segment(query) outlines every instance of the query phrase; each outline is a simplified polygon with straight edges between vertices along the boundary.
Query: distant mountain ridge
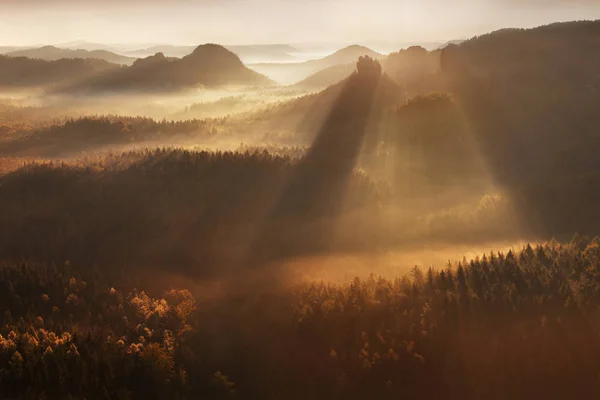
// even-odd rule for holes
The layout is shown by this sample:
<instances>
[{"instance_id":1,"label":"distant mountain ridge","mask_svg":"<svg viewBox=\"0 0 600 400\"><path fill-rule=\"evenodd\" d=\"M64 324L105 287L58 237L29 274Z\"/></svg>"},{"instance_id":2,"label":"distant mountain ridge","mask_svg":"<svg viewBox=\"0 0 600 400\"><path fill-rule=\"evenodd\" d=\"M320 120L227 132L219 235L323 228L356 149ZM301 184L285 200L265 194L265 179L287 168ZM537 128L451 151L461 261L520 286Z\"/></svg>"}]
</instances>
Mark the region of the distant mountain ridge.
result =
<instances>
[{"instance_id":1,"label":"distant mountain ridge","mask_svg":"<svg viewBox=\"0 0 600 400\"><path fill-rule=\"evenodd\" d=\"M61 85L72 81L89 79L90 77L113 70L118 70L122 66L102 60L96 59L61 59L54 61L49 61L38 59L34 59L23 57L11 57L0 55L0 87L29 87Z\"/></svg>"},{"instance_id":2,"label":"distant mountain ridge","mask_svg":"<svg viewBox=\"0 0 600 400\"><path fill-rule=\"evenodd\" d=\"M383 55L367 47L359 45L350 45L335 52L321 59L307 61L303 64L317 65L321 67L325 65L330 66L355 62L360 56L368 56L375 59L382 57Z\"/></svg>"},{"instance_id":3,"label":"distant mountain ridge","mask_svg":"<svg viewBox=\"0 0 600 400\"><path fill-rule=\"evenodd\" d=\"M292 84L304 79L320 71L337 65L355 63L358 58L362 56L368 56L375 59L379 59L384 56L364 46L356 45L350 45L320 59L311 60L300 63L263 63L248 65L252 69L268 76L282 84Z\"/></svg>"},{"instance_id":4,"label":"distant mountain ridge","mask_svg":"<svg viewBox=\"0 0 600 400\"><path fill-rule=\"evenodd\" d=\"M357 70L356 63L354 63L352 73L343 80L331 85L324 90L282 103L252 115L249 120L249 124L264 123L266 131L290 130L311 140L315 133L321 128L323 123L328 117L333 106L340 101L340 96L348 85L357 80ZM375 123L376 116L389 107L401 103L404 99L401 87L383 73L377 81L371 105ZM349 98L342 101L351 103L356 100L360 104L360 99ZM350 91L352 96L361 95L362 91ZM348 115L348 121L352 120L352 115Z\"/></svg>"},{"instance_id":5,"label":"distant mountain ridge","mask_svg":"<svg viewBox=\"0 0 600 400\"><path fill-rule=\"evenodd\" d=\"M225 48L234 53L244 62L283 61L293 60L295 58L290 54L299 50L287 44L267 44L265 45L224 45ZM196 46L159 45L149 47L125 52L124 55L138 57L146 57L158 53L162 53L168 57L176 57L181 58L190 54L195 50Z\"/></svg>"},{"instance_id":6,"label":"distant mountain ridge","mask_svg":"<svg viewBox=\"0 0 600 400\"><path fill-rule=\"evenodd\" d=\"M117 64L130 65L137 59L135 58L121 55L105 50L91 50L59 48L54 46L44 46L42 47L12 51L4 54L11 57L25 57L50 61L55 61L61 59L71 59L75 58L90 59L98 59Z\"/></svg>"},{"instance_id":7,"label":"distant mountain ridge","mask_svg":"<svg viewBox=\"0 0 600 400\"><path fill-rule=\"evenodd\" d=\"M383 71L387 73L392 79L406 87L407 85L414 89L416 81L420 87L423 87L424 78L433 75L439 71L441 50L429 51L422 47L418 46L412 46L410 47L390 54L386 57L380 56ZM341 63L336 65L326 68L315 73L295 84L295 87L303 89L314 89L323 88L336 83L348 77L354 70L354 64L348 63Z\"/></svg>"},{"instance_id":8,"label":"distant mountain ridge","mask_svg":"<svg viewBox=\"0 0 600 400\"><path fill-rule=\"evenodd\" d=\"M115 92L128 91L153 91L178 90L200 86L209 86L214 87L228 85L266 86L274 84L268 78L245 67L238 56L222 46L214 44L205 44L198 47L190 54L181 58L166 57L163 53L158 53L153 56L136 60L132 66L123 68L76 84L66 88L67 91L111 91Z\"/></svg>"},{"instance_id":9,"label":"distant mountain ridge","mask_svg":"<svg viewBox=\"0 0 600 400\"><path fill-rule=\"evenodd\" d=\"M52 61L62 58L96 58L119 64L130 65L138 58L145 58L162 52L166 57L174 57L181 58L192 53L198 46L190 45L155 45L132 50L127 48L123 45L105 45L97 43L91 43L80 41L72 42L54 45L14 46L0 46L0 54L16 57L25 57L42 59ZM293 61L297 59L292 54L302 52L298 49L288 44L260 44L256 45L224 45L224 47L237 55L245 63L276 62Z\"/></svg>"},{"instance_id":10,"label":"distant mountain ridge","mask_svg":"<svg viewBox=\"0 0 600 400\"><path fill-rule=\"evenodd\" d=\"M29 49L34 47L26 46L0 46L0 54L4 55L5 54L11 52L20 50L24 50Z\"/></svg>"}]
</instances>

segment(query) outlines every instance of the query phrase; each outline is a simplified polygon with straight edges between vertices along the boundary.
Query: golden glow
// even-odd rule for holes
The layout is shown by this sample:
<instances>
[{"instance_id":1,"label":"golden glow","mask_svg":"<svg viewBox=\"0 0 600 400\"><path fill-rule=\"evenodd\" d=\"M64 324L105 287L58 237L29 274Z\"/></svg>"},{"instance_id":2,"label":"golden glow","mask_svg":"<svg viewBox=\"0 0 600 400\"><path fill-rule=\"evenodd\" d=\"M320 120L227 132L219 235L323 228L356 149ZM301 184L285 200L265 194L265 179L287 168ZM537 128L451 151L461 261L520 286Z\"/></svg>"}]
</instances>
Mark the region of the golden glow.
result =
<instances>
[{"instance_id":1,"label":"golden glow","mask_svg":"<svg viewBox=\"0 0 600 400\"><path fill-rule=\"evenodd\" d=\"M4 1L0 2L0 45L25 45L66 43L75 40L85 40L95 42L136 44L159 43L194 44L213 42L225 44L324 42L346 43L357 42L368 44L372 42L406 43L415 42L447 41L510 26L527 27L558 21L600 18L600 3L592 0L567 0L545 1L542 8L537 0L524 1L502 0L458 0L450 2L442 0L349 0L301 1L266 0L138 1L79 1L69 0L47 1Z\"/></svg>"}]
</instances>

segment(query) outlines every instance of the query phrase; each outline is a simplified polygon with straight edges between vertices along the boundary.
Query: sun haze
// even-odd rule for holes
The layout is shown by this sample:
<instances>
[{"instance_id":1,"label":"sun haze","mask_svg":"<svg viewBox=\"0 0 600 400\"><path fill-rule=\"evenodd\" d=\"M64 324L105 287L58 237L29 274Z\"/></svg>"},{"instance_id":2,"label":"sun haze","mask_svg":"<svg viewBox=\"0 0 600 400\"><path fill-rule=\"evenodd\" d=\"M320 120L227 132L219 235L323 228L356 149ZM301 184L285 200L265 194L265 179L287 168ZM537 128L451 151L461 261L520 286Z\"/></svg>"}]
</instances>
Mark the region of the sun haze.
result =
<instances>
[{"instance_id":1,"label":"sun haze","mask_svg":"<svg viewBox=\"0 0 600 400\"><path fill-rule=\"evenodd\" d=\"M283 0L119 0L1 0L0 5L0 44L13 45L59 44L80 40L94 42L136 44L151 43L196 44L211 42L227 44L287 43L325 41L336 43L389 41L394 42L419 42L446 41L468 37L504 27L530 27L556 21L591 19L600 18L600 3L593 0L458 0L450 2L443 0L318 0L297 1Z\"/></svg>"}]
</instances>

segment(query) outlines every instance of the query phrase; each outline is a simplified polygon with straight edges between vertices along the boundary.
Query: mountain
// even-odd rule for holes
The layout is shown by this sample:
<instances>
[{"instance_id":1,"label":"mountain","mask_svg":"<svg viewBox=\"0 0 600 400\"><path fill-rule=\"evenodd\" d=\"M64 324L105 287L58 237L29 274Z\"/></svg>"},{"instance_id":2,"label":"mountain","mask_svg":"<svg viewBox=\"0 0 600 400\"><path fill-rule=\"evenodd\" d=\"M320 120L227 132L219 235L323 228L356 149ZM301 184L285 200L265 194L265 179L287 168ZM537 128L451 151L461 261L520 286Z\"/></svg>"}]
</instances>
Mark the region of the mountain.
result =
<instances>
[{"instance_id":1,"label":"mountain","mask_svg":"<svg viewBox=\"0 0 600 400\"><path fill-rule=\"evenodd\" d=\"M289 45L283 44L269 44L265 45L232 45L224 47L234 53L245 63L270 62L277 62L294 60L294 58L290 53L298 52L299 50ZM157 45L146 48L125 52L126 55L138 57L146 57L158 53L162 53L168 57L176 57L181 58L192 53L196 47L194 46Z\"/></svg>"},{"instance_id":2,"label":"mountain","mask_svg":"<svg viewBox=\"0 0 600 400\"><path fill-rule=\"evenodd\" d=\"M192 46L162 45L156 45L151 47L134 50L127 51L123 54L134 57L141 58L147 57L159 53L161 53L168 57L176 57L180 58L192 53L197 46Z\"/></svg>"},{"instance_id":3,"label":"mountain","mask_svg":"<svg viewBox=\"0 0 600 400\"><path fill-rule=\"evenodd\" d=\"M106 50L94 50L90 51L81 49L74 49L60 48L53 46L45 46L43 47L13 51L5 54L12 57L25 57L53 61L64 58L67 59L77 58L90 59L98 59L117 64L130 65L136 60L136 58L123 56Z\"/></svg>"},{"instance_id":4,"label":"mountain","mask_svg":"<svg viewBox=\"0 0 600 400\"><path fill-rule=\"evenodd\" d=\"M356 83L364 82L364 78L357 74L357 68L355 63L351 75L321 91L275 105L266 110L258 112L244 119L244 123L251 125L259 132L284 132L292 132L290 145L299 142L310 143L314 137L329 117L333 109L342 101L348 105L347 110L351 110L354 104L361 104L361 98L367 90L348 90L349 87L354 87ZM402 89L391 79L387 75L383 74L371 85L375 86L370 104L372 115L372 123L378 120L377 116L386 109L403 101ZM348 111L344 120L338 121L338 128L342 128L352 123L355 113ZM285 142L286 138L277 138L277 140Z\"/></svg>"},{"instance_id":5,"label":"mountain","mask_svg":"<svg viewBox=\"0 0 600 400\"><path fill-rule=\"evenodd\" d=\"M269 79L245 67L237 56L222 46L214 44L206 44L197 47L192 53L180 59L168 57L161 53L135 61L132 66L120 69L65 88L65 90L78 92L85 91L110 91L114 92L127 91L153 91L178 90L200 86L249 85L256 85L260 86L273 85Z\"/></svg>"},{"instance_id":6,"label":"mountain","mask_svg":"<svg viewBox=\"0 0 600 400\"><path fill-rule=\"evenodd\" d=\"M541 234L570 236L576 231L589 234L597 233L600 219L600 211L597 206L600 202L600 161L596 150L600 147L598 103L600 105L600 76L597 71L600 64L600 20L552 24L532 29L507 29L472 38L458 45L448 45L441 53L441 81L444 85L443 89L452 93L478 142L480 150L485 156L493 179L506 190L517 203L524 221L534 220ZM570 210L565 213L557 213L556 210Z\"/></svg>"},{"instance_id":7,"label":"mountain","mask_svg":"<svg viewBox=\"0 0 600 400\"><path fill-rule=\"evenodd\" d=\"M435 51L414 47L392 54L382 62L384 71L402 86L401 93L406 96L436 92L448 92L452 100L437 98L416 102L398 113L398 135L412 135L421 130L428 133L430 143L455 143L453 138L472 141L468 154L480 156L489 181L500 189L513 203L519 218L527 229L524 233L549 238L553 235L561 239L568 238L576 232L592 235L599 233L600 219L600 160L596 152L600 145L599 125L600 84L599 65L600 21L582 21L547 25L532 29L505 29L476 37ZM339 88L335 85L324 91L273 109L265 120L279 121L280 130L292 126L297 130L307 126L313 130L319 127ZM448 126L452 136L435 136L444 132ZM430 174L432 179L442 172L433 169ZM415 135L414 140L426 140L423 135ZM451 159L447 165L460 166ZM302 119L303 114L315 116ZM425 118L432 118L431 126ZM441 157L441 152L431 158ZM425 164L419 168L431 168Z\"/></svg>"},{"instance_id":8,"label":"mountain","mask_svg":"<svg viewBox=\"0 0 600 400\"><path fill-rule=\"evenodd\" d=\"M383 69L390 77L410 90L408 92L414 95L419 94L425 94L435 89L425 86L429 81L426 79L436 74L440 69L440 61L441 51L428 51L424 48L419 46L411 46L411 47L389 54L386 58L380 57ZM319 71L294 85L299 88L308 89L323 88L340 81L344 79L354 71L354 64L338 64ZM337 60L333 57L331 61Z\"/></svg>"},{"instance_id":9,"label":"mountain","mask_svg":"<svg viewBox=\"0 0 600 400\"><path fill-rule=\"evenodd\" d=\"M317 72L336 65L354 63L361 56L368 56L377 60L384 56L366 47L357 45L352 45L339 50L334 53L319 59L311 60L300 63L261 63L248 65L249 67L258 72L268 76L278 82L284 84L289 84L297 82L304 79Z\"/></svg>"},{"instance_id":10,"label":"mountain","mask_svg":"<svg viewBox=\"0 0 600 400\"><path fill-rule=\"evenodd\" d=\"M54 61L49 61L38 59L34 59L23 57L10 57L0 55L0 86L7 87L30 87L65 84L88 79L96 75L110 71L116 71L120 70L121 66L97 59L61 59Z\"/></svg>"},{"instance_id":11,"label":"mountain","mask_svg":"<svg viewBox=\"0 0 600 400\"><path fill-rule=\"evenodd\" d=\"M524 232L546 238L550 235L568 238L577 232L593 235L599 233L600 215L597 205L600 201L600 160L597 155L600 139L597 130L600 120L597 108L600 103L600 54L597 47L600 42L600 21L582 21L547 25L532 29L504 29L431 51L415 46L391 54L382 62L383 70L401 86L403 95L409 97L439 92L449 93L451 98L427 96L401 109L389 124L399 125L391 134L400 135L396 140L399 149L412 149L398 138L405 137L428 146L410 154L432 153L426 159L439 159L441 170L430 163L419 165L432 182L454 168L464 168L454 159L444 160L443 148L450 148L457 143L469 143L469 147L456 147L488 174L488 181L499 187L514 204L523 225L534 231ZM341 66L310 78L309 82L335 78L336 73L346 73ZM570 210L566 214L556 210ZM458 176L468 176L462 171Z\"/></svg>"},{"instance_id":12,"label":"mountain","mask_svg":"<svg viewBox=\"0 0 600 400\"><path fill-rule=\"evenodd\" d=\"M427 51L425 48L418 46L411 46L411 47L389 54L387 58L383 61L384 71L397 82L403 86L403 88L408 96L425 95L434 92L442 90L438 80L438 74L440 67L442 50Z\"/></svg>"},{"instance_id":13,"label":"mountain","mask_svg":"<svg viewBox=\"0 0 600 400\"><path fill-rule=\"evenodd\" d=\"M376 52L364 46L356 45L351 45L339 50L332 54L321 59L308 61L304 63L308 65L313 65L320 69L340 64L345 64L355 62L360 56L368 56L375 59L382 57L382 54Z\"/></svg>"}]
</instances>

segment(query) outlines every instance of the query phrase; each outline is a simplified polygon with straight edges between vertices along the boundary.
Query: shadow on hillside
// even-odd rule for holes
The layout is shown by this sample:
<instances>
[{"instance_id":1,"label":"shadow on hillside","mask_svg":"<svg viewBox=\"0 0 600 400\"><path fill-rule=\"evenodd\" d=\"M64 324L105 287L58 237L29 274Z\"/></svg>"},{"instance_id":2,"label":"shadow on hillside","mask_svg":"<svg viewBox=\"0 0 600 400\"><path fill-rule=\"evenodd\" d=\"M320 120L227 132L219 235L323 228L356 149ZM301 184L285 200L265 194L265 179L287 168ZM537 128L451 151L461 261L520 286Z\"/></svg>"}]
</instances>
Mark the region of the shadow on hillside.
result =
<instances>
[{"instance_id":1,"label":"shadow on hillside","mask_svg":"<svg viewBox=\"0 0 600 400\"><path fill-rule=\"evenodd\" d=\"M600 196L596 183L599 176L597 156L594 152L596 142L593 123L578 123L593 118L585 109L568 109L568 100L546 101L524 98L518 102L520 89L516 83L502 85L502 90L508 94L503 97L497 94L499 84L491 76L486 83L470 77L451 84L461 108L473 127L479 147L488 164L491 177L504 192L514 205L523 233L528 237L535 237L546 240L554 237L560 240L569 240L574 233L597 234L600 214L596 205ZM548 89L540 86L539 93Z\"/></svg>"},{"instance_id":2,"label":"shadow on hillside","mask_svg":"<svg viewBox=\"0 0 600 400\"><path fill-rule=\"evenodd\" d=\"M591 21L544 26L530 30L505 30L475 38L459 46L450 46L444 49L441 56L442 72L448 91L452 92L472 125L489 163L496 182L503 186L518 210L520 219L540 238L567 240L576 232L595 236L599 231L600 211L597 205L600 200L599 180L600 160L598 156L600 115L597 110L600 99L600 82L597 71L600 55L597 51L597 38L600 31L600 24Z\"/></svg>"},{"instance_id":3,"label":"shadow on hillside","mask_svg":"<svg viewBox=\"0 0 600 400\"><path fill-rule=\"evenodd\" d=\"M375 67L369 67L353 75L345 82L340 94L318 132L308 153L299 163L293 176L283 190L281 195L267 215L244 262L254 266L261 266L278 259L328 250L332 243L335 224L347 203L348 185L363 145L375 95L381 76L380 64Z\"/></svg>"}]
</instances>

